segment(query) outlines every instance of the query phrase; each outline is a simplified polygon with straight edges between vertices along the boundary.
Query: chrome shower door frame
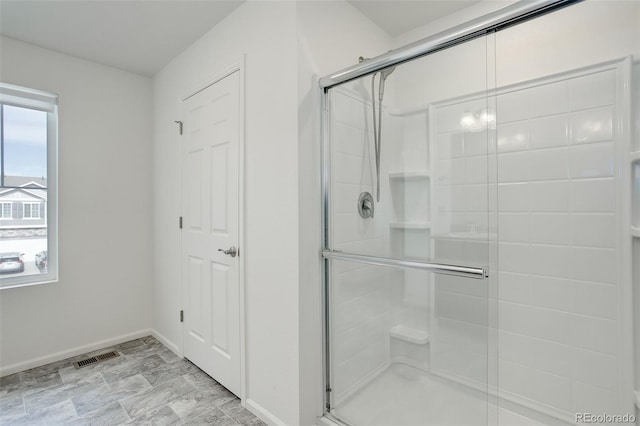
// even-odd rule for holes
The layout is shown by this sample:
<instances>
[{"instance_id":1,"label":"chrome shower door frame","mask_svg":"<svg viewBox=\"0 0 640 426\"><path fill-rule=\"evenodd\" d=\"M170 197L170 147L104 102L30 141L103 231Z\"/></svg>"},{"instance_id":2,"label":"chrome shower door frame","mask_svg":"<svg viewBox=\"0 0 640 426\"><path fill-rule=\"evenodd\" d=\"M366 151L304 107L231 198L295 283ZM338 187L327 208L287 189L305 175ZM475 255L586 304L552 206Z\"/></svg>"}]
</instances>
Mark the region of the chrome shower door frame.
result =
<instances>
[{"instance_id":1,"label":"chrome shower door frame","mask_svg":"<svg viewBox=\"0 0 640 426\"><path fill-rule=\"evenodd\" d=\"M323 287L322 295L323 353L323 402L324 416L336 424L346 424L331 415L331 359L330 334L331 326L330 303L330 267L331 259L352 261L376 265L426 270L435 273L461 276L483 280L489 277L488 268L480 268L432 263L400 259L393 259L333 251L330 231L331 227L330 202L331 179L330 118L329 90L338 85L382 70L465 42L579 2L583 0L544 0L526 1L522 0L514 4L489 14L462 24L432 36L326 76L319 80L321 107L321 192L322 247L319 253L322 259Z\"/></svg>"}]
</instances>

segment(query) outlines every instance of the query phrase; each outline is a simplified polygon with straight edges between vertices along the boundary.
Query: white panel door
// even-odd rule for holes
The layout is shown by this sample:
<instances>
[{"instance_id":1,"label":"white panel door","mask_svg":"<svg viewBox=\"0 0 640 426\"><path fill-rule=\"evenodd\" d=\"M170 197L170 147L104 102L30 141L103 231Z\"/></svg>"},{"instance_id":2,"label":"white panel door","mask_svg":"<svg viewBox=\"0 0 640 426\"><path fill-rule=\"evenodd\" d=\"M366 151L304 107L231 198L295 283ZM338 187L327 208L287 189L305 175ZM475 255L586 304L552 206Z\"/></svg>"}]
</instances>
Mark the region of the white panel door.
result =
<instances>
[{"instance_id":1,"label":"white panel door","mask_svg":"<svg viewBox=\"0 0 640 426\"><path fill-rule=\"evenodd\" d=\"M235 72L187 99L183 103L183 129L182 162L183 172L182 195L183 226L182 235L182 266L184 355L237 396L240 391L240 320L239 257L221 252L239 245L239 72Z\"/></svg>"}]
</instances>

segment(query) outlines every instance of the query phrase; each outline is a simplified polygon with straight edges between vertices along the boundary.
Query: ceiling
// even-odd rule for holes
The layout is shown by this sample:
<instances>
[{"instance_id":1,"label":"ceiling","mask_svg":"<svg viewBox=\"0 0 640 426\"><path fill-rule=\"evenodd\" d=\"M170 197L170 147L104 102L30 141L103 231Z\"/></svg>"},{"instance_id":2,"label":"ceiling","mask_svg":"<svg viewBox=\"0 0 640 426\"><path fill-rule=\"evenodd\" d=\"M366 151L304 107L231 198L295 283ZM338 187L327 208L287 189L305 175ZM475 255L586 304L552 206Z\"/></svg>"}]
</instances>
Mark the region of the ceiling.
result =
<instances>
[{"instance_id":1,"label":"ceiling","mask_svg":"<svg viewBox=\"0 0 640 426\"><path fill-rule=\"evenodd\" d=\"M147 76L153 75L175 57L238 7L245 0L210 0L206 1L182 0L157 1L151 0L83 0L79 1L59 0L0 0L0 34L53 50Z\"/></svg>"},{"instance_id":2,"label":"ceiling","mask_svg":"<svg viewBox=\"0 0 640 426\"><path fill-rule=\"evenodd\" d=\"M161 69L171 60L233 11L246 0L0 0L0 34L42 47L143 75L152 76ZM479 1L451 0L347 0L391 36L395 36L466 7Z\"/></svg>"},{"instance_id":3,"label":"ceiling","mask_svg":"<svg viewBox=\"0 0 640 426\"><path fill-rule=\"evenodd\" d=\"M387 33L394 37L462 9L466 8L481 0L366 0L347 0L350 3Z\"/></svg>"}]
</instances>

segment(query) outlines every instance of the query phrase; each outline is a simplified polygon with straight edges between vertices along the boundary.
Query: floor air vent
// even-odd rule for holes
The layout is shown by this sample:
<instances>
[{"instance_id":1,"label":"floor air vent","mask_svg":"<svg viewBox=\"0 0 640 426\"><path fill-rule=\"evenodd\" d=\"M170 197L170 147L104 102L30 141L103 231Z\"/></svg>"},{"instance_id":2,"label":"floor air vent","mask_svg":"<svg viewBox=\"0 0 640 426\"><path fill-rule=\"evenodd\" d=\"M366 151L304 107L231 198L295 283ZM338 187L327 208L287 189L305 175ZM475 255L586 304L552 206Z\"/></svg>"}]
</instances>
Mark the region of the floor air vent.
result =
<instances>
[{"instance_id":1,"label":"floor air vent","mask_svg":"<svg viewBox=\"0 0 640 426\"><path fill-rule=\"evenodd\" d=\"M114 358L119 356L118 352L113 351L102 354L75 362L73 364L76 369L82 368L83 367L110 359Z\"/></svg>"}]
</instances>

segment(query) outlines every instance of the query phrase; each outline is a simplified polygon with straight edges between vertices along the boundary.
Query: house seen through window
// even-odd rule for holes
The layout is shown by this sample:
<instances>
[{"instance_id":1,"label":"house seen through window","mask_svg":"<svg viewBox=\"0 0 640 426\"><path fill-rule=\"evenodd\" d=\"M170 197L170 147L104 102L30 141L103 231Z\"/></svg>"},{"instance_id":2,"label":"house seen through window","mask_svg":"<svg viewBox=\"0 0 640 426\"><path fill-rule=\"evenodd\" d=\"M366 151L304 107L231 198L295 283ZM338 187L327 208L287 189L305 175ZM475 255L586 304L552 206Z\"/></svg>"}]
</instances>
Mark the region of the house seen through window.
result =
<instances>
[{"instance_id":1,"label":"house seen through window","mask_svg":"<svg viewBox=\"0 0 640 426\"><path fill-rule=\"evenodd\" d=\"M21 87L0 83L0 288L14 287L53 281L57 281L57 196L57 97L51 94Z\"/></svg>"}]
</instances>

